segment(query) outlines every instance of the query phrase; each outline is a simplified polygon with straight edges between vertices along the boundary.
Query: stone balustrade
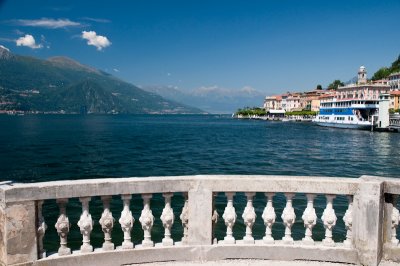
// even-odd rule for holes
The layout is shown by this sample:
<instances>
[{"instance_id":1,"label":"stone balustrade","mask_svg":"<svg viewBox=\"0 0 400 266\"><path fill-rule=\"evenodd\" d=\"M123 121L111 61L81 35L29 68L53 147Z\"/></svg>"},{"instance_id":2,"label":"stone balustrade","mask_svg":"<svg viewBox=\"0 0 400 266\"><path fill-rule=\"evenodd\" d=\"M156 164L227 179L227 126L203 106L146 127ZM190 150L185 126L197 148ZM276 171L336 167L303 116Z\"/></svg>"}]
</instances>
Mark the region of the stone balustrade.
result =
<instances>
[{"instance_id":1,"label":"stone balustrade","mask_svg":"<svg viewBox=\"0 0 400 266\"><path fill-rule=\"evenodd\" d=\"M397 203L400 192L400 180L387 178L363 176L359 178L348 178L242 175L215 175L211 176L190 176L100 179L20 184L9 182L0 183L0 264L11 265L17 264L32 265L121 265L125 264L164 261L240 259L298 260L315 260L370 265L378 265L382 259L400 261L400 248L397 233L400 217ZM59 235L58 249L53 252L45 252L46 234L50 227ZM58 217L54 224L49 224L43 214L44 205L52 200L57 206ZM72 219L68 211L68 203L78 198L81 209L79 219ZM164 202L161 214L156 216L152 204L153 195L161 195ZM132 198L140 196L143 207L140 213L132 213ZM94 219L91 201L101 200L102 206L99 217ZM80 247L74 250L68 241L80 230ZM91 238L93 230L100 230L104 240L98 246ZM153 239L153 229L164 232L160 242ZM112 211L111 205L117 197L120 202L118 212ZM174 205L172 200L177 194L183 200L178 207ZM173 234L177 220L182 228L179 236ZM263 236L253 234L254 226L262 227ZM337 208L335 198L340 199L343 206L340 214ZM215 231L222 226L225 232L222 236ZM320 237L314 233L319 225L320 229ZM336 230L337 224L342 224L343 230ZM139 235L143 235L140 241L132 241ZM242 205L237 202L238 196L242 199ZM121 241L115 241L114 236L118 236ZM163 228L154 228L157 224Z\"/></svg>"}]
</instances>

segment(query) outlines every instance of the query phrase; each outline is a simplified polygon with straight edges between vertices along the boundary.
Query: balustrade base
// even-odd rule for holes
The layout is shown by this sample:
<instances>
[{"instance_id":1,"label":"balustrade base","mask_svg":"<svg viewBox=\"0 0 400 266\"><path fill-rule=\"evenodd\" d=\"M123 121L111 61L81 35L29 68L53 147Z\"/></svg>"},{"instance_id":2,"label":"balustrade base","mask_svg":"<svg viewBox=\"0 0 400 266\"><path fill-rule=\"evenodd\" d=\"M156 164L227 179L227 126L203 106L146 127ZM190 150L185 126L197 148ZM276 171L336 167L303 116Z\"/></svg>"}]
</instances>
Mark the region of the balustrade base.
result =
<instances>
[{"instance_id":1,"label":"balustrade base","mask_svg":"<svg viewBox=\"0 0 400 266\"><path fill-rule=\"evenodd\" d=\"M140 247L145 248L149 248L154 247L154 242L150 240L143 240L141 245L136 246L139 248Z\"/></svg>"},{"instance_id":2,"label":"balustrade base","mask_svg":"<svg viewBox=\"0 0 400 266\"><path fill-rule=\"evenodd\" d=\"M89 253L93 252L93 246L91 245L85 244L87 245L82 245L80 249L81 253Z\"/></svg>"},{"instance_id":3,"label":"balustrade base","mask_svg":"<svg viewBox=\"0 0 400 266\"><path fill-rule=\"evenodd\" d=\"M112 243L103 243L102 248L104 251L108 251L113 250L115 249L115 245Z\"/></svg>"},{"instance_id":4,"label":"balustrade base","mask_svg":"<svg viewBox=\"0 0 400 266\"><path fill-rule=\"evenodd\" d=\"M227 244L235 244L236 242L235 238L233 237L225 237L224 240L220 241L218 241L218 243Z\"/></svg>"},{"instance_id":5,"label":"balustrade base","mask_svg":"<svg viewBox=\"0 0 400 266\"><path fill-rule=\"evenodd\" d=\"M323 240L322 242L324 246L334 247L335 246L335 242L331 239L323 239Z\"/></svg>"},{"instance_id":6,"label":"balustrade base","mask_svg":"<svg viewBox=\"0 0 400 266\"><path fill-rule=\"evenodd\" d=\"M174 244L174 243L173 239L169 238L169 239L164 238L163 240L162 238L162 245L165 246L173 246Z\"/></svg>"},{"instance_id":7,"label":"balustrade base","mask_svg":"<svg viewBox=\"0 0 400 266\"><path fill-rule=\"evenodd\" d=\"M47 253L48 252L44 251L40 253L39 252L39 257L40 259L45 258L47 257Z\"/></svg>"},{"instance_id":8,"label":"balustrade base","mask_svg":"<svg viewBox=\"0 0 400 266\"><path fill-rule=\"evenodd\" d=\"M294 244L294 241L292 237L288 236L284 236L282 239L283 243L286 244Z\"/></svg>"},{"instance_id":9,"label":"balustrade base","mask_svg":"<svg viewBox=\"0 0 400 266\"><path fill-rule=\"evenodd\" d=\"M153 248L139 248L139 244L136 249L128 250L119 249L112 251L103 251L97 248L95 252L82 254L81 252L77 251L68 256L59 256L55 254L43 259L36 261L34 265L40 266L55 265L61 266L68 265L95 265L99 266L108 265L119 265L139 263L169 261L212 261L228 259L257 259L289 261L292 260L308 260L325 261L345 263L358 263L358 259L357 250L346 248L342 246L330 247L323 246L321 242L316 242L315 246L304 246L301 241L295 241L294 245L289 245L283 244L280 240L274 245L264 245L262 240L256 240L254 245L239 244L233 245L224 245L186 246L176 245L172 247L166 247L157 245Z\"/></svg>"},{"instance_id":10,"label":"balustrade base","mask_svg":"<svg viewBox=\"0 0 400 266\"><path fill-rule=\"evenodd\" d=\"M303 238L302 241L303 244L306 245L314 245L315 243L313 239L311 238Z\"/></svg>"},{"instance_id":11,"label":"balustrade base","mask_svg":"<svg viewBox=\"0 0 400 266\"><path fill-rule=\"evenodd\" d=\"M263 243L266 244L274 244L275 242L274 238L270 237L263 237Z\"/></svg>"},{"instance_id":12,"label":"balustrade base","mask_svg":"<svg viewBox=\"0 0 400 266\"><path fill-rule=\"evenodd\" d=\"M58 255L61 256L70 255L71 253L71 249L66 247L60 247L58 250Z\"/></svg>"},{"instance_id":13,"label":"balustrade base","mask_svg":"<svg viewBox=\"0 0 400 266\"><path fill-rule=\"evenodd\" d=\"M252 237L245 236L242 241L243 241L243 244L254 244L255 242L254 238Z\"/></svg>"},{"instance_id":14,"label":"balustrade base","mask_svg":"<svg viewBox=\"0 0 400 266\"><path fill-rule=\"evenodd\" d=\"M350 248L354 247L353 246L353 245L352 241L348 240L345 240L343 243L344 246Z\"/></svg>"},{"instance_id":15,"label":"balustrade base","mask_svg":"<svg viewBox=\"0 0 400 266\"><path fill-rule=\"evenodd\" d=\"M400 261L400 248L398 245L394 245L391 243L388 243L384 244L384 257L383 257L385 260Z\"/></svg>"},{"instance_id":16,"label":"balustrade base","mask_svg":"<svg viewBox=\"0 0 400 266\"><path fill-rule=\"evenodd\" d=\"M117 248L124 249L132 249L134 248L134 244L131 242L123 242L121 246L120 246Z\"/></svg>"}]
</instances>

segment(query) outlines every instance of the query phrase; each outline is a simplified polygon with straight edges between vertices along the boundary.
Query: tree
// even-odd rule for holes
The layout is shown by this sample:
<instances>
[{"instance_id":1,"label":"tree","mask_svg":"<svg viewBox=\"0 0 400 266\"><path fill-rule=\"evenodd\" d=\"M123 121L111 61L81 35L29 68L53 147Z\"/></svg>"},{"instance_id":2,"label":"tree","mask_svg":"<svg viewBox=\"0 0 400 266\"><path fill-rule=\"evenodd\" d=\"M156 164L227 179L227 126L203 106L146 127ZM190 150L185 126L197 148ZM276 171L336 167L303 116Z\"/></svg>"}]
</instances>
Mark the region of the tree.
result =
<instances>
[{"instance_id":1,"label":"tree","mask_svg":"<svg viewBox=\"0 0 400 266\"><path fill-rule=\"evenodd\" d=\"M344 83L339 80L335 80L330 84L328 86L328 90L335 90L340 86L344 86Z\"/></svg>"},{"instance_id":2,"label":"tree","mask_svg":"<svg viewBox=\"0 0 400 266\"><path fill-rule=\"evenodd\" d=\"M382 67L376 72L375 72L371 79L372 80L374 81L384 79L388 77L391 73L391 69L390 69L386 67Z\"/></svg>"},{"instance_id":3,"label":"tree","mask_svg":"<svg viewBox=\"0 0 400 266\"><path fill-rule=\"evenodd\" d=\"M319 83L316 88L316 90L322 90L322 87Z\"/></svg>"},{"instance_id":4,"label":"tree","mask_svg":"<svg viewBox=\"0 0 400 266\"><path fill-rule=\"evenodd\" d=\"M391 66L391 73L398 72L400 71L400 54L397 59L397 60L394 61Z\"/></svg>"},{"instance_id":5,"label":"tree","mask_svg":"<svg viewBox=\"0 0 400 266\"><path fill-rule=\"evenodd\" d=\"M376 72L374 74L371 79L374 80L378 80L387 78L390 74L400 71L400 56L398 56L398 58L392 63L390 67L382 67Z\"/></svg>"}]
</instances>

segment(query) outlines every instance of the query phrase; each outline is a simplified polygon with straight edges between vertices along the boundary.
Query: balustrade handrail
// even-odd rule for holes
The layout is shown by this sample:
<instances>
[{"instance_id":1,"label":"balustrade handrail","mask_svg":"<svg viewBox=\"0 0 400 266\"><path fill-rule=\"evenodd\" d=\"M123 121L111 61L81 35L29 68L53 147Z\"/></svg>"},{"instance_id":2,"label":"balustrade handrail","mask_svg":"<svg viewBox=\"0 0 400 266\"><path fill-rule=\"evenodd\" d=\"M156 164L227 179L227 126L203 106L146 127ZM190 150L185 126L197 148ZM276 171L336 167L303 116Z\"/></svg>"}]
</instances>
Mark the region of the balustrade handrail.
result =
<instances>
[{"instance_id":1,"label":"balustrade handrail","mask_svg":"<svg viewBox=\"0 0 400 266\"><path fill-rule=\"evenodd\" d=\"M369 176L357 178L346 178L313 176L239 175L196 175L192 176L137 177L58 181L30 183L0 182L0 264L11 265L21 263L30 263L34 265L46 265L52 262L59 264L71 264L75 257L85 253L79 258L82 263L98 258L107 261L102 252L93 252L93 248L90 244L90 233L93 227L93 222L89 208L90 197L101 196L104 209L100 223L105 236L102 251L107 252L109 262L113 258L110 252L125 252L126 256L122 259L117 255L121 264L152 261L147 254L159 254L154 261L165 260L175 260L241 258L298 259L322 260L373 265L378 265L382 257L400 261L400 249L397 238L396 229L400 220L397 207L397 195L400 195L400 179ZM43 201L55 198L60 209L60 215L56 225L60 238L59 256L41 259L43 250L42 240L47 227L41 212ZM83 238L80 252L70 255L71 251L66 242L69 229L69 223L65 207L69 198L79 198L82 206L82 214L78 224ZM162 193L165 200L165 207L161 218L165 232L161 250L156 248L151 238L151 230L155 218L151 212L150 199L154 193ZM142 194L144 208L139 221L144 232L142 246L150 249L134 249L130 237L134 219L129 209L132 194ZM332 240L332 234L337 218L334 209L333 199L338 195L346 195L349 201L347 211L343 218L347 231L346 240L338 245ZM294 212L292 199L295 193L304 193L307 199L307 207L304 211L302 219L306 228L304 240L295 242L291 235L291 227L297 220ZM217 218L214 211L214 195L222 191L228 197L223 219L227 227L227 234L223 241L213 240L213 223ZM183 193L185 202L180 219L185 227L181 245L176 246L171 238L171 229L174 219L171 198L177 192ZM256 215L253 205L254 192L264 192L268 202L262 215L266 228L266 234L263 240L255 240L251 234ZM124 241L117 251L111 239L114 217L109 208L111 197L119 194L123 202L121 217L119 222L124 233ZM242 216L246 229L246 236L237 243L231 232L236 220L236 213L233 202L233 195L237 192L245 192L247 204ZM273 206L272 196L276 193L283 193L286 198L286 205L281 217L285 228L285 236L279 241L275 241L271 234L276 215ZM326 231L324 241L316 243L313 239L312 230L318 219L322 219ZM324 194L327 200L325 209L321 218L316 216L313 202L316 194ZM169 253L171 248L181 251Z\"/></svg>"},{"instance_id":2,"label":"balustrade handrail","mask_svg":"<svg viewBox=\"0 0 400 266\"><path fill-rule=\"evenodd\" d=\"M287 176L265 175L197 175L193 176L144 177L110 178L54 181L31 183L20 183L6 182L0 186L0 203L22 201L95 196L137 193L137 194L150 193L181 192L185 192L199 187L217 192L293 192L331 194L353 195L357 190L357 186L360 182L358 178L346 178L317 176L313 177L307 176Z\"/></svg>"}]
</instances>

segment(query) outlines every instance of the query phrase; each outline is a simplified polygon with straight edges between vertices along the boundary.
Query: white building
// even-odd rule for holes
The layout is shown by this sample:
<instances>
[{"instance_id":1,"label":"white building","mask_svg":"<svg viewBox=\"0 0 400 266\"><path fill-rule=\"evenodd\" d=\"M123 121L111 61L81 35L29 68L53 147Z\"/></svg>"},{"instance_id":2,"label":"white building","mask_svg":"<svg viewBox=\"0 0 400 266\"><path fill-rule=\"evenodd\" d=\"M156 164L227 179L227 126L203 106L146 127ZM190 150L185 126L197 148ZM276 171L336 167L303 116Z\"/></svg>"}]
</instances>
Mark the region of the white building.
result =
<instances>
[{"instance_id":1,"label":"white building","mask_svg":"<svg viewBox=\"0 0 400 266\"><path fill-rule=\"evenodd\" d=\"M391 91L395 91L400 90L400 72L397 72L390 75L389 74L388 81L389 79L388 83Z\"/></svg>"},{"instance_id":2,"label":"white building","mask_svg":"<svg viewBox=\"0 0 400 266\"><path fill-rule=\"evenodd\" d=\"M380 83L368 83L367 78L367 72L364 66L361 66L358 72L358 80L356 84L351 84L344 86L339 86L336 92L336 99L341 100L347 99L349 100L353 99L368 100L378 100L380 94L384 94L389 93L391 87L384 82Z\"/></svg>"},{"instance_id":3,"label":"white building","mask_svg":"<svg viewBox=\"0 0 400 266\"><path fill-rule=\"evenodd\" d=\"M282 108L282 96L280 95L276 95L278 96L266 96L264 102L264 108L266 111L273 110L281 110Z\"/></svg>"}]
</instances>

